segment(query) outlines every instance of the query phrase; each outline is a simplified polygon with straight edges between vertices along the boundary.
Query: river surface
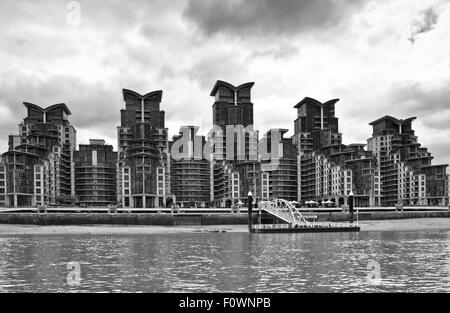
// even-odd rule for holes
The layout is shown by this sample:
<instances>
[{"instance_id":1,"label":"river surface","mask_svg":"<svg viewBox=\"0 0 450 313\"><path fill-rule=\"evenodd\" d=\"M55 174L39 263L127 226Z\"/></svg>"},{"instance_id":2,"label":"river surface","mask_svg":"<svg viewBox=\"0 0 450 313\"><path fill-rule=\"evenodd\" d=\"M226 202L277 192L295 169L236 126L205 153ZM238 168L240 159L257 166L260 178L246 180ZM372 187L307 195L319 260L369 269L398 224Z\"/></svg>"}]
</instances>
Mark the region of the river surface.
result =
<instances>
[{"instance_id":1,"label":"river surface","mask_svg":"<svg viewBox=\"0 0 450 313\"><path fill-rule=\"evenodd\" d=\"M450 232L446 230L429 230L425 231L394 231L329 234L263 234L231 233L180 233L133 235L26 235L0 236L0 292L450 292Z\"/></svg>"}]
</instances>

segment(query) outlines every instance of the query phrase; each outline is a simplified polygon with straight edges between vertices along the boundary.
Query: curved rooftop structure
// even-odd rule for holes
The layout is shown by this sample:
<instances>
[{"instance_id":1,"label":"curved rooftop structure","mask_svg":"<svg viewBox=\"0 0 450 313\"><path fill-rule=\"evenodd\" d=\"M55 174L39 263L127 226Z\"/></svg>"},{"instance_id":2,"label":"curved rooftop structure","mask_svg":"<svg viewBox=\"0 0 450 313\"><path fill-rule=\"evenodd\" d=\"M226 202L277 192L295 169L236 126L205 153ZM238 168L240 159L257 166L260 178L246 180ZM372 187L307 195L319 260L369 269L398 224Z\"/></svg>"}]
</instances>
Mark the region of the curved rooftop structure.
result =
<instances>
[{"instance_id":1,"label":"curved rooftop structure","mask_svg":"<svg viewBox=\"0 0 450 313\"><path fill-rule=\"evenodd\" d=\"M65 103L61 103L52 105L45 108L29 102L23 102L23 105L28 108L26 109L31 109L44 113L58 109L63 109L66 114L69 115L71 114L70 110L68 108Z\"/></svg>"},{"instance_id":2,"label":"curved rooftop structure","mask_svg":"<svg viewBox=\"0 0 450 313\"><path fill-rule=\"evenodd\" d=\"M313 98L307 97L306 97L293 107L295 108L298 108L305 104L313 104L319 106L319 107L333 105L340 101L340 99L333 99L323 103Z\"/></svg>"},{"instance_id":3,"label":"curved rooftop structure","mask_svg":"<svg viewBox=\"0 0 450 313\"><path fill-rule=\"evenodd\" d=\"M250 82L242 84L238 86L235 86L227 82L221 80L217 80L210 94L210 96L215 96L219 87L225 87L229 89L234 91L238 91L244 89L251 89L254 85L255 84L254 82Z\"/></svg>"},{"instance_id":4,"label":"curved rooftop structure","mask_svg":"<svg viewBox=\"0 0 450 313\"><path fill-rule=\"evenodd\" d=\"M417 117L413 117L405 119L398 119L388 115L385 116L374 121L368 124L371 125L373 125L372 126L378 123L383 121L388 120L395 123L400 125L408 123L413 121L417 119Z\"/></svg>"},{"instance_id":5,"label":"curved rooftop structure","mask_svg":"<svg viewBox=\"0 0 450 313\"><path fill-rule=\"evenodd\" d=\"M135 98L141 100L143 99L144 100L150 99L161 102L163 92L162 90L158 90L150 92L144 95L142 95L132 90L127 89L123 89L124 102L125 100L126 102L126 97L130 97Z\"/></svg>"}]
</instances>

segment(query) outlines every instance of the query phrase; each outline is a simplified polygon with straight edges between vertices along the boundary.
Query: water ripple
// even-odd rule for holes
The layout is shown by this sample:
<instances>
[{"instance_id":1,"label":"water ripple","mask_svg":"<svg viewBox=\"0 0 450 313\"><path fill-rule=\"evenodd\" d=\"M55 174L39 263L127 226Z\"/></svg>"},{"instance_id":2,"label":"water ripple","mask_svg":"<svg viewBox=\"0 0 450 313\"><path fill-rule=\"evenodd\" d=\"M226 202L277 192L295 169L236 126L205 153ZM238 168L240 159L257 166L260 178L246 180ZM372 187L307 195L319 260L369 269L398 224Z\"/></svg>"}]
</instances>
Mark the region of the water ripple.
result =
<instances>
[{"instance_id":1,"label":"water ripple","mask_svg":"<svg viewBox=\"0 0 450 313\"><path fill-rule=\"evenodd\" d=\"M192 234L113 236L21 236L0 238L0 292L240 292L450 292L450 233L446 231L424 231L420 232L363 232L359 234L300 234L278 235L274 234L254 235L235 233ZM70 287L67 283L67 264L74 261L79 262L81 270L81 286ZM376 284L367 279L370 272L368 262L377 262L380 266L380 280Z\"/></svg>"}]
</instances>

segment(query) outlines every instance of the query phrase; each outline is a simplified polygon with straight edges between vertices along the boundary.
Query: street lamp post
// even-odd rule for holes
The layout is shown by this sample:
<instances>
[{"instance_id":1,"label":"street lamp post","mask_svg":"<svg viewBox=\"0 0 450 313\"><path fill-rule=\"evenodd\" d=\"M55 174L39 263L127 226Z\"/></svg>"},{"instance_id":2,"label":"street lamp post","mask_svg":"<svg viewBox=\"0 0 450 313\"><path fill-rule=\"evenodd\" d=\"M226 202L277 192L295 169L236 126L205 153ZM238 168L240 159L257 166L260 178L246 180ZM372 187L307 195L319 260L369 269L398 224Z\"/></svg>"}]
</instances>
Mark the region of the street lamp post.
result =
<instances>
[{"instance_id":1,"label":"street lamp post","mask_svg":"<svg viewBox=\"0 0 450 313\"><path fill-rule=\"evenodd\" d=\"M252 233L253 231L253 225L252 215L253 203L252 194L250 190L248 193L248 225L249 233Z\"/></svg>"},{"instance_id":2,"label":"street lamp post","mask_svg":"<svg viewBox=\"0 0 450 313\"><path fill-rule=\"evenodd\" d=\"M349 218L350 224L353 224L354 218L354 195L352 190L349 195Z\"/></svg>"}]
</instances>

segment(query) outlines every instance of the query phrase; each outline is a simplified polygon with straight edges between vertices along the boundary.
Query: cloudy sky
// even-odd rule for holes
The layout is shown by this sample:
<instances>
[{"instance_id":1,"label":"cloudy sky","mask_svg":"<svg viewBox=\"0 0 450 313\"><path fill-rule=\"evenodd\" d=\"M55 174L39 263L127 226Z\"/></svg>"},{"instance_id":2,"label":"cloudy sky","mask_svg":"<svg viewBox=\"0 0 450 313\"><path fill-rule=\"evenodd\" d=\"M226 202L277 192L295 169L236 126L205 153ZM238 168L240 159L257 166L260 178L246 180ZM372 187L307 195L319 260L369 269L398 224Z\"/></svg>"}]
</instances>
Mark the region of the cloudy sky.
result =
<instances>
[{"instance_id":1,"label":"cloudy sky","mask_svg":"<svg viewBox=\"0 0 450 313\"><path fill-rule=\"evenodd\" d=\"M7 134L17 132L17 125L26 114L22 102L27 101L43 106L65 102L72 111L71 121L78 130L78 143L85 143L90 138L103 138L116 146L116 128L119 124L119 110L123 107L122 88L129 88L141 93L162 89L164 93L162 106L166 113L166 122L172 136L183 125L200 125L204 134L211 127L212 119L210 91L218 78L236 85L254 80L253 97L256 128L263 132L273 127L292 129L296 113L292 107L306 95L324 101L334 98L341 98L336 108L345 143L365 142L372 132L368 123L386 114L401 118L416 116L415 129L420 141L434 154L437 162L450 163L450 0L400 0L378 1L350 0L190 0L82 1L74 2L51 0L1 0L0 8L0 151L7 149ZM78 20L77 2L81 11Z\"/></svg>"}]
</instances>

